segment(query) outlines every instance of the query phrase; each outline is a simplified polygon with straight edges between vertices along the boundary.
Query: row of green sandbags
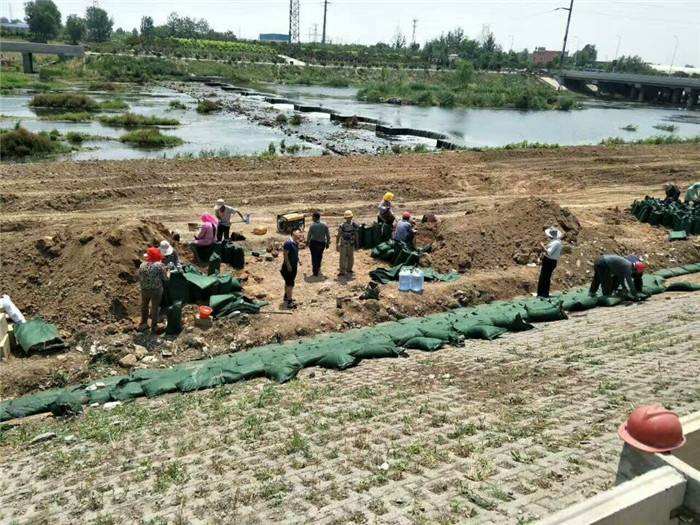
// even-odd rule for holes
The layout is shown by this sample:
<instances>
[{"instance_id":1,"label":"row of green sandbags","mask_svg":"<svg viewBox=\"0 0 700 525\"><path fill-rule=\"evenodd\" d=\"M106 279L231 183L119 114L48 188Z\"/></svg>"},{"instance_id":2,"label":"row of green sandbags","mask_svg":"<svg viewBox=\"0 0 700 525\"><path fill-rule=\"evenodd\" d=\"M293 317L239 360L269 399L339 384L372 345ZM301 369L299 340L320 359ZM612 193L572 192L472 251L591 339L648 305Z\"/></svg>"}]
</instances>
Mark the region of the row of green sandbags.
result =
<instances>
[{"instance_id":1,"label":"row of green sandbags","mask_svg":"<svg viewBox=\"0 0 700 525\"><path fill-rule=\"evenodd\" d=\"M530 298L494 302L469 308L462 308L421 318L413 318L288 343L267 345L239 353L222 355L211 359L181 364L165 370L137 370L126 376L110 377L100 381L104 386L95 389L86 384L48 391L0 403L0 421L50 411L56 414L78 413L84 404L130 399L142 396L152 397L170 392L185 392L213 387L263 375L282 383L291 379L304 367L317 366L335 369L345 369L364 359L401 356L407 348L434 351L447 344L457 344L466 339L493 339L505 333L532 329L532 322L549 322L567 318L565 310L583 310L601 305L613 306L622 300L615 297L589 297L585 289L577 289L546 300ZM657 275L649 275L644 278L644 293L650 295L660 293L667 289L663 278ZM682 268L667 270L679 275L700 270L699 265L689 265Z\"/></svg>"},{"instance_id":2,"label":"row of green sandbags","mask_svg":"<svg viewBox=\"0 0 700 525\"><path fill-rule=\"evenodd\" d=\"M392 226L388 224L376 222L368 226L364 224L361 225L358 232L358 248L363 249L373 249L378 245L391 239L392 231Z\"/></svg>"},{"instance_id":3,"label":"row of green sandbags","mask_svg":"<svg viewBox=\"0 0 700 525\"><path fill-rule=\"evenodd\" d=\"M634 201L631 207L631 212L638 220L655 226L660 225L674 231L685 231L689 234L696 235L700 234L700 207L696 206L692 206L678 202L666 203L663 200L647 196L642 201Z\"/></svg>"}]
</instances>

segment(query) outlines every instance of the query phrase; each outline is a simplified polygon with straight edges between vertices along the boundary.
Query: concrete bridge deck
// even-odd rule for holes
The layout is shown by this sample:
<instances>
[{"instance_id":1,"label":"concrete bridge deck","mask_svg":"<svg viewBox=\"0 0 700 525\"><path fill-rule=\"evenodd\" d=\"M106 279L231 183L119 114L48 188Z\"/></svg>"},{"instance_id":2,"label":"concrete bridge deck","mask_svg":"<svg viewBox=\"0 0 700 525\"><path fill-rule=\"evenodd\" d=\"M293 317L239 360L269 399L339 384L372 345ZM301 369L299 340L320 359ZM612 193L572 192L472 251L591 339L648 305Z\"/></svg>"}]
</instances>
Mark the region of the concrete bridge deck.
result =
<instances>
[{"instance_id":1,"label":"concrete bridge deck","mask_svg":"<svg viewBox=\"0 0 700 525\"><path fill-rule=\"evenodd\" d=\"M76 45L54 44L49 44L19 41L6 41L2 40L0 43L0 52L14 52L21 53L23 58L23 69L25 73L33 73L33 54L51 54L63 57L81 57L85 54L83 46Z\"/></svg>"}]
</instances>

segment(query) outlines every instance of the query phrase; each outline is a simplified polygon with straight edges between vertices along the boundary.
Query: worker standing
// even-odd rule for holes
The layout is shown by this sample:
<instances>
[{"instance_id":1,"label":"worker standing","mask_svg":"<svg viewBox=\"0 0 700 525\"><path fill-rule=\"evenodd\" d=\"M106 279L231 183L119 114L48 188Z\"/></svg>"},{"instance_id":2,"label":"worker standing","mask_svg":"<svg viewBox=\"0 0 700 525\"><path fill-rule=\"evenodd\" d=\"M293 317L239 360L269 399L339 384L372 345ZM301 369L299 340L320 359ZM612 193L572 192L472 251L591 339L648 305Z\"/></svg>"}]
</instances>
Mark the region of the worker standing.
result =
<instances>
[{"instance_id":1,"label":"worker standing","mask_svg":"<svg viewBox=\"0 0 700 525\"><path fill-rule=\"evenodd\" d=\"M545 230L545 234L549 241L547 244L539 243L544 251L542 256L541 267L538 283L537 296L541 298L549 298L552 275L562 254L563 248L562 240L563 235L561 231L554 227L550 227Z\"/></svg>"},{"instance_id":2,"label":"worker standing","mask_svg":"<svg viewBox=\"0 0 700 525\"><path fill-rule=\"evenodd\" d=\"M378 208L378 217L377 219L380 224L383 223L392 226L395 220L393 213L392 206L393 206L394 194L390 192L386 192L381 203Z\"/></svg>"},{"instance_id":3,"label":"worker standing","mask_svg":"<svg viewBox=\"0 0 700 525\"><path fill-rule=\"evenodd\" d=\"M405 243L408 247L413 248L414 246L416 231L414 223L410 212L406 211L402 215L402 219L397 224L394 234L394 240L396 241Z\"/></svg>"},{"instance_id":4,"label":"worker standing","mask_svg":"<svg viewBox=\"0 0 700 525\"><path fill-rule=\"evenodd\" d=\"M168 278L168 272L163 262L163 256L159 248L153 247L149 247L144 255L146 259L140 266L138 272L142 300L141 309L141 322L139 327L139 331L146 331L148 328L148 319L150 312L151 324L151 333L156 335L160 306Z\"/></svg>"},{"instance_id":5,"label":"worker standing","mask_svg":"<svg viewBox=\"0 0 700 525\"><path fill-rule=\"evenodd\" d=\"M594 276L588 295L595 296L598 289L602 287L602 292L604 296L612 295L617 289L621 287L623 292L631 295L642 292L643 284L642 278L643 274L646 269L646 265L638 258L634 256L630 256L626 258L616 255L609 254L601 256L595 263L594 268Z\"/></svg>"},{"instance_id":6,"label":"worker standing","mask_svg":"<svg viewBox=\"0 0 700 525\"><path fill-rule=\"evenodd\" d=\"M297 304L293 301L293 292L299 264L299 243L301 239L301 234L300 230L294 230L285 242L283 246L283 262L280 272L285 282L284 303L285 307L291 309L297 308Z\"/></svg>"},{"instance_id":7,"label":"worker standing","mask_svg":"<svg viewBox=\"0 0 700 525\"><path fill-rule=\"evenodd\" d=\"M344 212L344 222L340 224L336 239L336 248L340 255L339 270L339 276L345 276L353 273L354 259L354 252L358 244L358 238L359 226L353 220L353 215L352 211L348 210Z\"/></svg>"},{"instance_id":8,"label":"worker standing","mask_svg":"<svg viewBox=\"0 0 700 525\"><path fill-rule=\"evenodd\" d=\"M231 217L235 213L239 215L244 222L245 219L241 212L235 208L226 204L224 199L218 199L215 206L215 215L218 221L218 225L216 231L216 241L219 242L223 240L228 240L230 235Z\"/></svg>"},{"instance_id":9,"label":"worker standing","mask_svg":"<svg viewBox=\"0 0 700 525\"><path fill-rule=\"evenodd\" d=\"M311 253L312 267L312 271L314 278L320 275L323 256L324 251L330 246L331 238L328 226L323 222L321 222L321 214L317 211L312 214L312 222L307 234L307 244Z\"/></svg>"}]
</instances>

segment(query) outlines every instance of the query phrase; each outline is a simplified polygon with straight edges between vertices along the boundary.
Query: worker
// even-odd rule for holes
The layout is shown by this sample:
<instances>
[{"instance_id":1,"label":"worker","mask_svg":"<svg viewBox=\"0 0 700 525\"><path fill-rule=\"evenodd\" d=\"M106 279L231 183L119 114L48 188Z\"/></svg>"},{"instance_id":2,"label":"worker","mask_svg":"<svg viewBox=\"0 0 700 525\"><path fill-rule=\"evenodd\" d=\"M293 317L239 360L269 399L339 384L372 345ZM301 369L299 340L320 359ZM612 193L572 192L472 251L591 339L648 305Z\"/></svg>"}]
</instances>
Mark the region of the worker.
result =
<instances>
[{"instance_id":1,"label":"worker","mask_svg":"<svg viewBox=\"0 0 700 525\"><path fill-rule=\"evenodd\" d=\"M308 230L306 243L311 253L312 267L312 271L314 278L320 275L323 256L324 251L330 246L331 238L328 226L323 222L321 222L321 214L317 211L312 214L312 223Z\"/></svg>"},{"instance_id":2,"label":"worker","mask_svg":"<svg viewBox=\"0 0 700 525\"><path fill-rule=\"evenodd\" d=\"M545 234L549 242L545 245L544 243L540 243L543 253L541 263L541 268L538 283L537 296L541 298L548 298L550 290L552 274L555 269L562 254L563 248L562 240L563 235L561 231L554 227L550 227L545 230Z\"/></svg>"},{"instance_id":3,"label":"worker","mask_svg":"<svg viewBox=\"0 0 700 525\"><path fill-rule=\"evenodd\" d=\"M394 234L394 241L403 242L409 247L413 248L415 239L416 231L414 223L410 212L406 211L402 213L402 220L398 222Z\"/></svg>"},{"instance_id":4,"label":"worker","mask_svg":"<svg viewBox=\"0 0 700 525\"><path fill-rule=\"evenodd\" d=\"M601 256L595 263L594 268L594 276L588 295L595 296L598 289L602 287L602 292L604 296L612 295L618 288L622 287L622 292L633 296L642 292L643 283L642 278L644 272L647 266L638 257L634 256L623 257L616 255L609 254Z\"/></svg>"},{"instance_id":5,"label":"worker","mask_svg":"<svg viewBox=\"0 0 700 525\"><path fill-rule=\"evenodd\" d=\"M691 185L686 192L685 197L685 202L687 205L696 206L700 205L700 181Z\"/></svg>"},{"instance_id":6,"label":"worker","mask_svg":"<svg viewBox=\"0 0 700 525\"><path fill-rule=\"evenodd\" d=\"M151 333L156 334L160 305L168 278L168 272L163 262L163 256L159 248L155 247L149 247L144 255L146 260L140 265L138 272L142 300L141 309L141 322L139 327L139 331L146 331L148 328L148 319L150 312L151 324Z\"/></svg>"},{"instance_id":7,"label":"worker","mask_svg":"<svg viewBox=\"0 0 700 525\"><path fill-rule=\"evenodd\" d=\"M299 264L299 243L302 237L300 230L296 229L291 233L289 238L285 242L283 246L283 263L280 272L284 280L285 285L284 300L284 304L286 308L291 309L297 308L297 304L293 301L293 292Z\"/></svg>"},{"instance_id":8,"label":"worker","mask_svg":"<svg viewBox=\"0 0 700 525\"><path fill-rule=\"evenodd\" d=\"M208 261L213 251L216 236L217 220L209 214L203 214L200 218L202 223L199 231L194 237L194 241L189 245L196 257L198 261Z\"/></svg>"},{"instance_id":9,"label":"worker","mask_svg":"<svg viewBox=\"0 0 700 525\"><path fill-rule=\"evenodd\" d=\"M160 243L159 248L160 251L163 256L163 264L170 270L176 270L181 268L181 264L179 259L179 255L172 245L166 240L162 240Z\"/></svg>"},{"instance_id":10,"label":"worker","mask_svg":"<svg viewBox=\"0 0 700 525\"><path fill-rule=\"evenodd\" d=\"M352 211L348 210L344 212L344 222L340 224L336 238L336 248L340 255L339 270L338 276L344 276L353 274L354 258L354 252L358 244L359 236L359 226L353 220L353 215Z\"/></svg>"},{"instance_id":11,"label":"worker","mask_svg":"<svg viewBox=\"0 0 700 525\"><path fill-rule=\"evenodd\" d=\"M241 220L245 222L245 218L240 211L233 207L226 204L224 199L218 199L214 208L215 216L218 221L216 232L216 241L219 242L223 240L228 240L230 235L231 218L234 213L240 216Z\"/></svg>"},{"instance_id":12,"label":"worker","mask_svg":"<svg viewBox=\"0 0 700 525\"><path fill-rule=\"evenodd\" d=\"M677 203L680 202L681 191L675 184L671 183L666 183L664 186L665 194L665 198L663 202L667 204Z\"/></svg>"},{"instance_id":13,"label":"worker","mask_svg":"<svg viewBox=\"0 0 700 525\"><path fill-rule=\"evenodd\" d=\"M395 220L392 209L392 203L394 199L394 194L390 192L386 192L380 205L379 206L378 217L377 219L380 224L384 223L392 226Z\"/></svg>"}]
</instances>

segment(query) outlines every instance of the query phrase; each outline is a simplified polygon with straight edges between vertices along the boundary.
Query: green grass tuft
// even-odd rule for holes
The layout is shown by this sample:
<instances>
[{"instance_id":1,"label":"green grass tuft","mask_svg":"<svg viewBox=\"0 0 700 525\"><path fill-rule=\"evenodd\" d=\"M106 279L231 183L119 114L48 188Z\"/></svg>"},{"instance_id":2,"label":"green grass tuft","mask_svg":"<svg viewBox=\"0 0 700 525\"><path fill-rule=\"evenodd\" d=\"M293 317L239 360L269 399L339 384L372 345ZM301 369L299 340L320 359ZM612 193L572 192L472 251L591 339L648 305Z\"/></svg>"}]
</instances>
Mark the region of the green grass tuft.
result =
<instances>
[{"instance_id":1,"label":"green grass tuft","mask_svg":"<svg viewBox=\"0 0 700 525\"><path fill-rule=\"evenodd\" d=\"M108 116L103 116L98 119L103 124L108 126L119 127L132 128L144 126L176 126L181 124L177 119L149 116L131 113L125 113L120 115Z\"/></svg>"},{"instance_id":2,"label":"green grass tuft","mask_svg":"<svg viewBox=\"0 0 700 525\"><path fill-rule=\"evenodd\" d=\"M159 130L151 128L152 129L136 129L120 137L120 141L126 143L143 148L155 148L153 149L173 147L183 144L184 142L181 138L174 136L161 134Z\"/></svg>"},{"instance_id":3,"label":"green grass tuft","mask_svg":"<svg viewBox=\"0 0 700 525\"><path fill-rule=\"evenodd\" d=\"M48 93L35 95L29 103L30 107L36 107L53 108L77 111L96 111L100 109L99 104L91 97L84 95L72 93Z\"/></svg>"}]
</instances>

